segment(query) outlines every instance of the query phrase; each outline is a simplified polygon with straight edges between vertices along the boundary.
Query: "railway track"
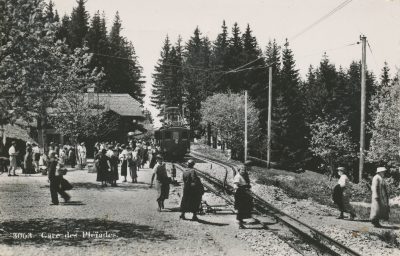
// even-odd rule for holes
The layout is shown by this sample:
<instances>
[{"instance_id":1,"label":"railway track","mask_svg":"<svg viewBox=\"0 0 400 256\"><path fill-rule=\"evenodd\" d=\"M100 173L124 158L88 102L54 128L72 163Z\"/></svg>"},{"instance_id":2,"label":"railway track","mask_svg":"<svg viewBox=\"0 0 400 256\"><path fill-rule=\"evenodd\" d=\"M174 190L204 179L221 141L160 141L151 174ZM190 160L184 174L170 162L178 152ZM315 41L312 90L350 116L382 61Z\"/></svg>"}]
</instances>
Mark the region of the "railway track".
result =
<instances>
[{"instance_id":1,"label":"railway track","mask_svg":"<svg viewBox=\"0 0 400 256\"><path fill-rule=\"evenodd\" d=\"M274 219L281 226L277 231L273 231L277 236L283 240L290 246L298 252L303 255L360 255L360 254L303 222L300 221L283 212L264 200L259 196L251 192L254 203L254 208L257 213L256 221L261 224L264 229L270 231L269 225L264 225L262 221L258 220L267 217ZM202 177L204 186L210 191L225 200L227 204L234 205L233 193L234 195L234 188L228 184L227 179L230 170L234 176L236 174L238 167L220 160L211 158L194 153L191 153L191 156L200 160L220 165L224 168L225 172L223 180L215 177L206 172L196 169L200 177ZM186 168L186 164L177 164L180 169Z\"/></svg>"}]
</instances>

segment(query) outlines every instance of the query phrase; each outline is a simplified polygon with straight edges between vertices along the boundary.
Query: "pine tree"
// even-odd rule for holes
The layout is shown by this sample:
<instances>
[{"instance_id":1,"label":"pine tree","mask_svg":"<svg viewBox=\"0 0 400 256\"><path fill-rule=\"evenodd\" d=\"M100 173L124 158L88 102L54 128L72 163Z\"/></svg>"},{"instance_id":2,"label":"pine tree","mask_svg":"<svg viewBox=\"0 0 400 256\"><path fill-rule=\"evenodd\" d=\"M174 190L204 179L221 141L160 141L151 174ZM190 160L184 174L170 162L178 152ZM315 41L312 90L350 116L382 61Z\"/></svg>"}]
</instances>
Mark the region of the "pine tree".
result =
<instances>
[{"instance_id":1,"label":"pine tree","mask_svg":"<svg viewBox=\"0 0 400 256\"><path fill-rule=\"evenodd\" d=\"M227 70L228 68L228 49L229 45L227 27L224 19L222 26L222 31L217 37L213 44L212 53L212 65L214 69L219 70ZM219 92L223 92L227 90L229 86L229 84L228 84L225 76L222 76L221 78L217 80L217 83L214 90Z\"/></svg>"},{"instance_id":2,"label":"pine tree","mask_svg":"<svg viewBox=\"0 0 400 256\"><path fill-rule=\"evenodd\" d=\"M165 85L167 81L168 76L167 71L167 65L170 61L170 56L171 46L170 41L168 35L167 35L164 42L162 49L160 53L160 57L155 67L155 71L152 75L153 79L151 101L153 106L160 110L161 110L166 103L165 95L166 87Z\"/></svg>"},{"instance_id":3,"label":"pine tree","mask_svg":"<svg viewBox=\"0 0 400 256\"><path fill-rule=\"evenodd\" d=\"M105 55L109 55L109 46L107 36L107 32L106 25L104 21L100 16L99 10L98 10L92 18L90 27L86 38L87 40L87 45L90 50L93 54L93 57L91 61L91 67L95 68L96 67L104 70L107 68L108 60Z\"/></svg>"},{"instance_id":4,"label":"pine tree","mask_svg":"<svg viewBox=\"0 0 400 256\"><path fill-rule=\"evenodd\" d=\"M70 37L69 30L70 22L70 18L68 15L64 15L61 21L61 25L57 28L56 35L55 35L57 40L65 41L69 46L70 44Z\"/></svg>"},{"instance_id":5,"label":"pine tree","mask_svg":"<svg viewBox=\"0 0 400 256\"><path fill-rule=\"evenodd\" d=\"M232 34L229 40L228 61L228 69L235 69L246 63L245 62L242 55L243 51L243 45L240 28L236 22L232 28ZM229 85L229 89L233 92L239 92L243 89L242 86L242 74L238 73L231 73L227 75L227 82Z\"/></svg>"},{"instance_id":6,"label":"pine tree","mask_svg":"<svg viewBox=\"0 0 400 256\"><path fill-rule=\"evenodd\" d=\"M127 93L138 101L142 103L144 95L143 92L144 82L142 72L142 67L139 65L133 44L120 34L122 29L122 23L118 12L117 12L108 38L109 46L109 53L107 65L105 69L106 77L105 85L102 90L105 91L117 93ZM104 19L99 23L104 25ZM101 24L102 30L104 30L104 26Z\"/></svg>"},{"instance_id":7,"label":"pine tree","mask_svg":"<svg viewBox=\"0 0 400 256\"><path fill-rule=\"evenodd\" d=\"M201 103L209 93L207 90L211 80L211 74L203 71L210 67L210 62L211 46L209 40L201 37L201 33L198 27L197 27L194 32L193 36L189 40L186 45L184 55L185 60L184 67L184 79L185 96L186 100L185 104L189 111L189 122L192 133L193 136L201 130L201 124L200 126L201 116L200 111Z\"/></svg>"},{"instance_id":8,"label":"pine tree","mask_svg":"<svg viewBox=\"0 0 400 256\"><path fill-rule=\"evenodd\" d=\"M276 122L279 123L283 123L285 127L274 127L275 130L280 130L282 137L276 137L272 144L283 144L277 147L283 149L280 155L280 162L286 166L297 164L303 160L308 147L304 138L308 135L304 119L303 103L300 91L300 82L299 73L295 66L294 57L287 41L282 52L282 67L280 73L280 78L279 83L275 90L281 99L275 103L275 109L287 110L287 114L284 116L275 115L275 122L278 119L287 119Z\"/></svg>"},{"instance_id":9,"label":"pine tree","mask_svg":"<svg viewBox=\"0 0 400 256\"><path fill-rule=\"evenodd\" d=\"M74 49L78 47L82 47L84 45L84 41L86 37L88 30L89 19L89 15L86 9L85 5L86 1L84 0L76 0L78 6L74 8L73 9L69 26L69 31L70 41L69 43L71 48Z\"/></svg>"}]
</instances>

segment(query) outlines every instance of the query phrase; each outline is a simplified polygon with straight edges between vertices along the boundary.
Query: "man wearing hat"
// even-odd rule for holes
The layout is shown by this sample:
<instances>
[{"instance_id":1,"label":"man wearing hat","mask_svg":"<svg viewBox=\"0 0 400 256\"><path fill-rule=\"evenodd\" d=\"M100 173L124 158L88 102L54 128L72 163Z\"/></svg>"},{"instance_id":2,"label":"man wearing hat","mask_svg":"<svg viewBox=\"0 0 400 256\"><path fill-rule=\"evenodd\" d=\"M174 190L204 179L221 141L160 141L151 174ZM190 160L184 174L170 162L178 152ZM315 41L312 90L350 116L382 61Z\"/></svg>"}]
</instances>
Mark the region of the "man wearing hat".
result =
<instances>
[{"instance_id":1,"label":"man wearing hat","mask_svg":"<svg viewBox=\"0 0 400 256\"><path fill-rule=\"evenodd\" d=\"M371 223L376 227L381 227L379 220L384 219L382 220L387 220L389 217L390 208L389 207L389 200L387 192L386 185L384 178L385 174L387 170L385 167L378 167L376 173L376 174L373 178L371 188L372 193L371 204L371 211L370 215Z\"/></svg>"},{"instance_id":2,"label":"man wearing hat","mask_svg":"<svg viewBox=\"0 0 400 256\"><path fill-rule=\"evenodd\" d=\"M12 145L9 149L10 165L10 167L8 171L8 176L19 176L17 175L16 175L17 161L18 151L16 151L16 141L12 141ZM13 171L13 175L11 175L11 171Z\"/></svg>"}]
</instances>

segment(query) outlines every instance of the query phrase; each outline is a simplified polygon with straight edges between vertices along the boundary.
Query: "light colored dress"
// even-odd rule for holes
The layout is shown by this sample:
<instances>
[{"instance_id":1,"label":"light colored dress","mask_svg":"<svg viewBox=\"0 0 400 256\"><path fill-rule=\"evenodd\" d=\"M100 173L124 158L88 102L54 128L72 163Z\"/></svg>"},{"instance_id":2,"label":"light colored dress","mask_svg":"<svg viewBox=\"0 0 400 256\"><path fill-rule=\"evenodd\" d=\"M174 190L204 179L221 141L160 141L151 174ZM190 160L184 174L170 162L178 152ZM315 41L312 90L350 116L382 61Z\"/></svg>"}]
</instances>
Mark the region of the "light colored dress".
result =
<instances>
[{"instance_id":1,"label":"light colored dress","mask_svg":"<svg viewBox=\"0 0 400 256\"><path fill-rule=\"evenodd\" d=\"M379 174L376 174L373 179L372 182L371 188L372 192L371 204L371 208L370 219L373 220L380 219L387 220L389 217L390 208L389 205L389 200L385 181L384 180Z\"/></svg>"}]
</instances>

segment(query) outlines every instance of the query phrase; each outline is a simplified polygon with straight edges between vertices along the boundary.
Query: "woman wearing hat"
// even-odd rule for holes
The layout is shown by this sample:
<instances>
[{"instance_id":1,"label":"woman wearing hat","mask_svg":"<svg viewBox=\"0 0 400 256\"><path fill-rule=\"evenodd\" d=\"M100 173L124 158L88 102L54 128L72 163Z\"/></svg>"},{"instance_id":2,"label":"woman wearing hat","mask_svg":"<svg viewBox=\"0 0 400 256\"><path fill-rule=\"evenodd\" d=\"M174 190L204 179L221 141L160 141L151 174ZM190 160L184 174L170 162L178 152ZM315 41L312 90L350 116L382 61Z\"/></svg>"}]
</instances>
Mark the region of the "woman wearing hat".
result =
<instances>
[{"instance_id":1,"label":"woman wearing hat","mask_svg":"<svg viewBox=\"0 0 400 256\"><path fill-rule=\"evenodd\" d=\"M162 211L160 210L164 208L164 200L169 198L169 186L170 180L168 176L166 168L165 163L163 163L163 158L161 155L157 155L156 158L157 159L157 163L154 167L150 185L151 188L155 177L156 179L156 187L158 192L157 199L158 207L158 211Z\"/></svg>"},{"instance_id":2,"label":"woman wearing hat","mask_svg":"<svg viewBox=\"0 0 400 256\"><path fill-rule=\"evenodd\" d=\"M371 189L372 193L370 218L372 223L375 227L381 227L379 220L384 219L382 220L387 220L389 217L390 208L389 207L389 200L387 192L386 185L384 178L387 169L384 167L378 167L376 172L377 172L372 181Z\"/></svg>"},{"instance_id":3,"label":"woman wearing hat","mask_svg":"<svg viewBox=\"0 0 400 256\"><path fill-rule=\"evenodd\" d=\"M198 220L197 215L197 211L198 213L200 207L202 196L204 193L204 188L199 177L197 175L194 168L193 168L195 163L191 158L187 163L188 169L184 171L182 179L183 181L183 193L180 208L181 214L179 219L185 219L185 212L193 212L192 220Z\"/></svg>"},{"instance_id":4,"label":"woman wearing hat","mask_svg":"<svg viewBox=\"0 0 400 256\"><path fill-rule=\"evenodd\" d=\"M346 169L343 167L338 167L337 169L340 177L338 181L338 185L336 185L340 187L340 195L338 199L339 199L336 203L338 204L340 212L340 217L339 215L338 219L344 219L344 212L350 213L350 220L354 220L355 215L356 216L354 208L351 206L350 201L351 192L350 191L350 183L349 178L348 178ZM335 189L339 189L338 187Z\"/></svg>"}]
</instances>

